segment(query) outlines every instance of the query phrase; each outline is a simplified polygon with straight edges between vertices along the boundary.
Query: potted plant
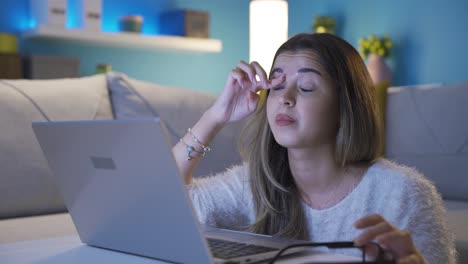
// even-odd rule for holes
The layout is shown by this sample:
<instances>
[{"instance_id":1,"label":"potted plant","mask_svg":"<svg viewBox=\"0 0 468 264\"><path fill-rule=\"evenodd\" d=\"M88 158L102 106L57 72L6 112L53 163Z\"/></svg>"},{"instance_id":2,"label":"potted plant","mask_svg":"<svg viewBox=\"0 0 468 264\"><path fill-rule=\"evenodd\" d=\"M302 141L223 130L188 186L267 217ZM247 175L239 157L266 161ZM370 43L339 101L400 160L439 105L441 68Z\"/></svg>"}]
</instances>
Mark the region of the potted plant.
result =
<instances>
[{"instance_id":1,"label":"potted plant","mask_svg":"<svg viewBox=\"0 0 468 264\"><path fill-rule=\"evenodd\" d=\"M313 24L313 28L316 33L330 33L334 34L335 33L336 23L335 19L333 17L329 16L317 16L314 21Z\"/></svg>"},{"instance_id":2,"label":"potted plant","mask_svg":"<svg viewBox=\"0 0 468 264\"><path fill-rule=\"evenodd\" d=\"M385 59L390 56L393 44L389 35L385 35L382 37L378 37L375 35L371 35L368 37L359 39L359 51L363 59L367 59L367 67L373 81L375 85L376 84L386 81L391 82L392 76L390 67L386 64Z\"/></svg>"}]
</instances>

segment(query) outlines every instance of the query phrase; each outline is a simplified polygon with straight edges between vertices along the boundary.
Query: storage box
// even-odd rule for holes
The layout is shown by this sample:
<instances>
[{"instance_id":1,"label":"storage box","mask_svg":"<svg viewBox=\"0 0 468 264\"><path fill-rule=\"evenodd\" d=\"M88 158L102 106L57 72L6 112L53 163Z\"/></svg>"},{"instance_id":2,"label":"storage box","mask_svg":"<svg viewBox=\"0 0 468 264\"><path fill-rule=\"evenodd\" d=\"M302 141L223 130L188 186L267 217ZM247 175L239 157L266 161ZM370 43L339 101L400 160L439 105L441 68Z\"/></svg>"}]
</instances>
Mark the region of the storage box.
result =
<instances>
[{"instance_id":1,"label":"storage box","mask_svg":"<svg viewBox=\"0 0 468 264\"><path fill-rule=\"evenodd\" d=\"M45 79L66 78L79 77L79 69L80 63L79 58L73 57L52 56L38 55L32 55L28 57L24 60L25 68L25 77L31 79Z\"/></svg>"},{"instance_id":2,"label":"storage box","mask_svg":"<svg viewBox=\"0 0 468 264\"><path fill-rule=\"evenodd\" d=\"M63 28L66 26L67 12L67 0L29 0L31 17L37 26L41 25L45 25L53 27L59 27Z\"/></svg>"},{"instance_id":3,"label":"storage box","mask_svg":"<svg viewBox=\"0 0 468 264\"><path fill-rule=\"evenodd\" d=\"M160 19L160 30L161 34L168 35L174 35L190 37L201 38L209 38L209 13L203 11L187 10L174 10L166 12L161 14Z\"/></svg>"},{"instance_id":4,"label":"storage box","mask_svg":"<svg viewBox=\"0 0 468 264\"><path fill-rule=\"evenodd\" d=\"M17 41L17 37L14 35L6 33L0 33L0 53L6 53L13 54L17 53L17 46L18 48Z\"/></svg>"},{"instance_id":5,"label":"storage box","mask_svg":"<svg viewBox=\"0 0 468 264\"><path fill-rule=\"evenodd\" d=\"M0 79L18 79L23 78L22 69L22 62L21 58L19 54L12 54L0 53Z\"/></svg>"},{"instance_id":6,"label":"storage box","mask_svg":"<svg viewBox=\"0 0 468 264\"><path fill-rule=\"evenodd\" d=\"M90 30L101 31L102 5L102 4L101 0L82 0L83 2L84 24L84 28Z\"/></svg>"}]
</instances>

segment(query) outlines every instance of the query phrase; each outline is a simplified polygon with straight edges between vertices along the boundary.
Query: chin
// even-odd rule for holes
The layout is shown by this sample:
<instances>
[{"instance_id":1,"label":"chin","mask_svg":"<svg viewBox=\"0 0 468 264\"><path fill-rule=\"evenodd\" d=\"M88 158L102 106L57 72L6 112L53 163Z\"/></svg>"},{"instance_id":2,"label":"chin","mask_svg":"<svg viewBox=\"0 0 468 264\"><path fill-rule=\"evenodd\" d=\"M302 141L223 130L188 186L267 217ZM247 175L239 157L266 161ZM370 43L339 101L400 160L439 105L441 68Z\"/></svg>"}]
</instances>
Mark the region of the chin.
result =
<instances>
[{"instance_id":1,"label":"chin","mask_svg":"<svg viewBox=\"0 0 468 264\"><path fill-rule=\"evenodd\" d=\"M287 148L296 148L302 146L303 146L296 135L295 135L289 134L291 135L275 136L274 134L274 138L277 143L281 146Z\"/></svg>"}]
</instances>

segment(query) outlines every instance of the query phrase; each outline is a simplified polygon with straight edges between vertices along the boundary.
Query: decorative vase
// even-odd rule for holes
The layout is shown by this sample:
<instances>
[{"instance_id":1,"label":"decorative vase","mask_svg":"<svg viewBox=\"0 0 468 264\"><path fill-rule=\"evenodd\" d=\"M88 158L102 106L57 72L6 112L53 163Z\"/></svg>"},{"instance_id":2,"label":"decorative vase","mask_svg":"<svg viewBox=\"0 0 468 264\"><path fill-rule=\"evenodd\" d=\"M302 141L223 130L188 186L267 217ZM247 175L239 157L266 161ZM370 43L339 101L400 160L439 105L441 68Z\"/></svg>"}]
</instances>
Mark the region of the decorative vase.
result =
<instances>
[{"instance_id":1,"label":"decorative vase","mask_svg":"<svg viewBox=\"0 0 468 264\"><path fill-rule=\"evenodd\" d=\"M385 61L383 57L376 54L370 54L368 58L367 64L367 68L370 75L374 84L378 84L384 81L388 81L390 84L392 80L392 73L390 68Z\"/></svg>"}]
</instances>

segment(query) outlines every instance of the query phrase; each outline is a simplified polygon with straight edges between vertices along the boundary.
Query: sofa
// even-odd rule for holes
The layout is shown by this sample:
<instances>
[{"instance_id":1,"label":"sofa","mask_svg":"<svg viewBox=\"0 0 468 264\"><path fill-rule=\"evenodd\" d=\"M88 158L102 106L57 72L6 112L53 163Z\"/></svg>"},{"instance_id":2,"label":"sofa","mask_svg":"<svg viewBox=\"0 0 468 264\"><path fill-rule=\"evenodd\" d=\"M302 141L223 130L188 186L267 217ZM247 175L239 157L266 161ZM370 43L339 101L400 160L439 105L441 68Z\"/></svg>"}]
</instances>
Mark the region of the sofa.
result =
<instances>
[{"instance_id":1,"label":"sofa","mask_svg":"<svg viewBox=\"0 0 468 264\"><path fill-rule=\"evenodd\" d=\"M0 243L37 239L76 234L75 229L41 151L32 131L31 122L44 121L125 119L140 117L160 117L165 121L174 143L195 123L202 114L216 99L216 95L175 87L168 87L131 78L121 73L110 73L78 78L46 80L0 80ZM456 85L432 85L408 87L390 87L386 93L385 122L386 142L385 157L415 167L433 181L443 197L448 213L449 227L455 234L461 263L468 263L468 217L468 125L466 115L468 111L468 83ZM212 150L199 165L194 176L200 177L216 173L234 164L241 162L237 149L237 140L243 124L237 123L228 126L217 136L211 146Z\"/></svg>"}]
</instances>

